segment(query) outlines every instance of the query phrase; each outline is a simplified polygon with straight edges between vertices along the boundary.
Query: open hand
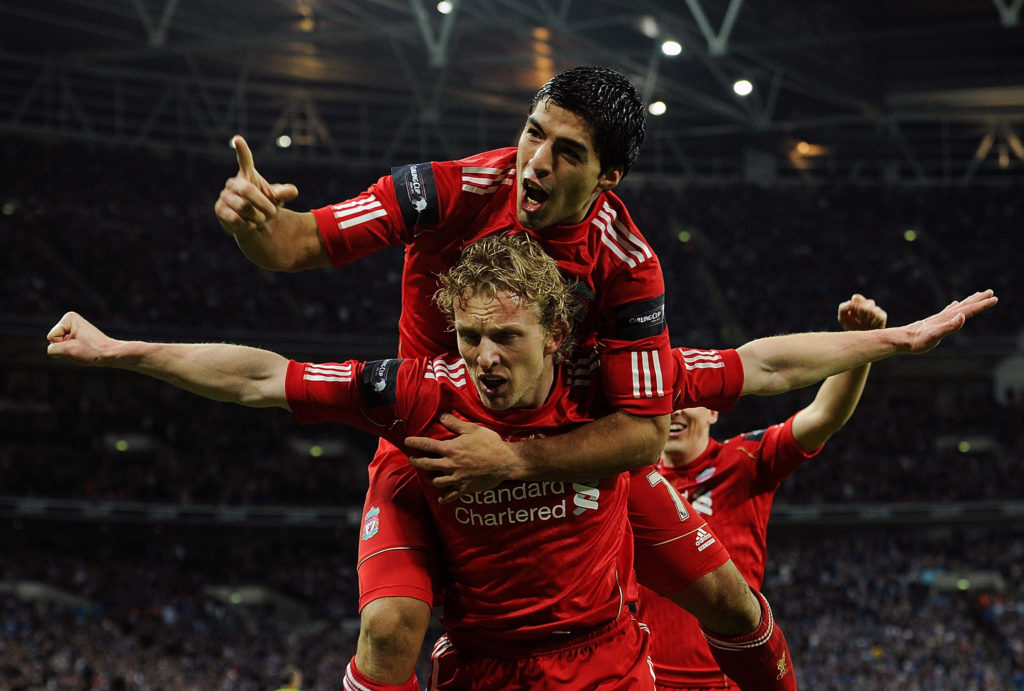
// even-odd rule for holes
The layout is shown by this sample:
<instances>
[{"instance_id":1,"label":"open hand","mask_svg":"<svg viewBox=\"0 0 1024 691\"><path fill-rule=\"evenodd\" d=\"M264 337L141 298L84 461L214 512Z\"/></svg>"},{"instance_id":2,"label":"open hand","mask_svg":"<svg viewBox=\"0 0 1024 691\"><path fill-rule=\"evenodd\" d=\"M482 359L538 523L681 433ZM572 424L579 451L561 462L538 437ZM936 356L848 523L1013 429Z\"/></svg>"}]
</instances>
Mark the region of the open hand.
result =
<instances>
[{"instance_id":1,"label":"open hand","mask_svg":"<svg viewBox=\"0 0 1024 691\"><path fill-rule=\"evenodd\" d=\"M991 289L974 293L963 300L954 301L941 311L931 316L901 328L905 339L900 341L901 351L912 353L924 353L934 348L947 336L962 328L967 319L994 306L999 301Z\"/></svg>"}]
</instances>

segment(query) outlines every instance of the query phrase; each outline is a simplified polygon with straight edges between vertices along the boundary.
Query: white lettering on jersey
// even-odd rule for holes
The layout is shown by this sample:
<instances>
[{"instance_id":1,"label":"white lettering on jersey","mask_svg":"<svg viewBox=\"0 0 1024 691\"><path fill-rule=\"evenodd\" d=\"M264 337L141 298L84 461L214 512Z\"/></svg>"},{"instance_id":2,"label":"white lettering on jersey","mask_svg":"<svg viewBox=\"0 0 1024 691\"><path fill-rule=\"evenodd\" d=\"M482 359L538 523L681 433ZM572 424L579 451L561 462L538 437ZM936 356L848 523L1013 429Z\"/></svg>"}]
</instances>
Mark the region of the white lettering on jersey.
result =
<instances>
[{"instance_id":1,"label":"white lettering on jersey","mask_svg":"<svg viewBox=\"0 0 1024 691\"><path fill-rule=\"evenodd\" d=\"M590 483L573 483L572 487L576 492L573 502L576 507L573 512L577 517L588 510L595 510L599 509L598 502L600 495L600 491L597 487L599 481L594 481Z\"/></svg>"},{"instance_id":2,"label":"white lettering on jersey","mask_svg":"<svg viewBox=\"0 0 1024 691\"><path fill-rule=\"evenodd\" d=\"M654 470L648 473L647 478L652 487L657 487L660 483L668 493L677 511L680 522L685 522L689 517L689 512L683 499L679 493L660 472Z\"/></svg>"},{"instance_id":3,"label":"white lettering on jersey","mask_svg":"<svg viewBox=\"0 0 1024 691\"><path fill-rule=\"evenodd\" d=\"M659 354L655 349L651 351L631 351L633 394L634 398L643 398L660 397L664 395L663 376Z\"/></svg>"},{"instance_id":4,"label":"white lettering on jersey","mask_svg":"<svg viewBox=\"0 0 1024 691\"><path fill-rule=\"evenodd\" d=\"M579 516L588 511L599 509L599 481L588 483L572 483L571 488L564 482L543 481L518 483L478 492L460 498L462 505L453 509L454 519L462 525L482 527L495 527L542 521L560 520L569 517L567 494L573 493L573 515ZM513 505L517 502L550 497L550 503L519 508Z\"/></svg>"},{"instance_id":5,"label":"white lettering on jersey","mask_svg":"<svg viewBox=\"0 0 1024 691\"><path fill-rule=\"evenodd\" d=\"M715 543L715 537L709 532L702 527L697 529L695 545L700 553Z\"/></svg>"}]
</instances>

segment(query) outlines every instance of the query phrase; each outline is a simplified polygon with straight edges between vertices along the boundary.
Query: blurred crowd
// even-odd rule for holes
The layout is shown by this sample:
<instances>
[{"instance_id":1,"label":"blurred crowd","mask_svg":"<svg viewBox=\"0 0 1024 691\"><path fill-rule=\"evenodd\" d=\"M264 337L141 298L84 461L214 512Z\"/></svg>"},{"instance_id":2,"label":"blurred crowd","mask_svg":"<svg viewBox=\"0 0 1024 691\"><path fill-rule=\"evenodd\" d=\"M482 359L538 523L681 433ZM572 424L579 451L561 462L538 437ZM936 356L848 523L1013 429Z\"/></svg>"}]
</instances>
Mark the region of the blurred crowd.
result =
<instances>
[{"instance_id":1,"label":"blurred crowd","mask_svg":"<svg viewBox=\"0 0 1024 691\"><path fill-rule=\"evenodd\" d=\"M313 547L301 538L290 544L243 535L205 535L167 540L153 534L143 539L126 538L115 531L107 541L79 536L75 544L35 539L0 557L0 584L44 583L81 600L63 603L59 597L37 593L29 597L0 592L0 689L207 690L272 691L274 681L288 664L302 668L311 689L337 689L356 644L355 538L330 542L327 547ZM293 605L288 607L232 601L232 588L265 587ZM227 597L215 595L208 587L226 587Z\"/></svg>"},{"instance_id":2,"label":"blurred crowd","mask_svg":"<svg viewBox=\"0 0 1024 691\"><path fill-rule=\"evenodd\" d=\"M28 600L0 591L0 689L124 689L136 691L211 689L269 691L286 664L301 669L308 690L339 689L343 668L354 649L355 624L354 534L314 545L301 536L221 535L208 531L202 540L167 536L132 542L114 532L102 538L94 534L70 543L34 543L0 555L0 584L28 581L45 582L82 598L84 602L62 605L47 599ZM824 533L772 532L769 541L769 565L764 590L787 634L802 688L829 691L900 689L907 691L982 691L1024 688L1024 545L1008 530L933 529L882 529ZM264 586L300 604L302 616L285 617L274 605L250 606L211 596L206 585ZM962 576L968 583L953 589L941 585L943 576Z\"/></svg>"}]
</instances>

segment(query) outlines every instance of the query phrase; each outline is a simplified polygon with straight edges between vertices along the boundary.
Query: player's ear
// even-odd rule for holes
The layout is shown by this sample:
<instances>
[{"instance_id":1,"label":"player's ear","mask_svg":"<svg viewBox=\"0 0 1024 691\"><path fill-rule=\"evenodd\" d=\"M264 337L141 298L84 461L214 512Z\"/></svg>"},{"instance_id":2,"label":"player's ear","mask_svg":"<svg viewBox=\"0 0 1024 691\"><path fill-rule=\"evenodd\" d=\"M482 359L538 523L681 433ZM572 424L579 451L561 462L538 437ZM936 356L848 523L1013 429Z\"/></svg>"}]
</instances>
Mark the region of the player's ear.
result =
<instances>
[{"instance_id":1,"label":"player's ear","mask_svg":"<svg viewBox=\"0 0 1024 691\"><path fill-rule=\"evenodd\" d=\"M719 415L718 411L714 410L709 410L708 421L709 425L715 424L717 422Z\"/></svg>"},{"instance_id":2,"label":"player's ear","mask_svg":"<svg viewBox=\"0 0 1024 691\"><path fill-rule=\"evenodd\" d=\"M547 336L544 352L545 355L555 355L565 342L569 333L569 325L563 321L554 326Z\"/></svg>"},{"instance_id":3,"label":"player's ear","mask_svg":"<svg viewBox=\"0 0 1024 691\"><path fill-rule=\"evenodd\" d=\"M617 186L623 177L623 172L621 168L614 168L601 172L598 177L598 182L596 187L596 191L601 192L607 191Z\"/></svg>"}]
</instances>

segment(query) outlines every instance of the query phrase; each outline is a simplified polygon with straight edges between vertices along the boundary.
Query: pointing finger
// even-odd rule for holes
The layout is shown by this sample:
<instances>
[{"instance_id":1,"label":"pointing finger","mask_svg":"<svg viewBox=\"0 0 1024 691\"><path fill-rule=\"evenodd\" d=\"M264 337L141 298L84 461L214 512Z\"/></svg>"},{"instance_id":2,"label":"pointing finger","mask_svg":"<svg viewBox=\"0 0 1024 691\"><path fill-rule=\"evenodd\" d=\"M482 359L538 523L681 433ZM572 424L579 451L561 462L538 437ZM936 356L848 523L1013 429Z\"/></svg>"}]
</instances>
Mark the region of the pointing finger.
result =
<instances>
[{"instance_id":1,"label":"pointing finger","mask_svg":"<svg viewBox=\"0 0 1024 691\"><path fill-rule=\"evenodd\" d=\"M243 137L237 135L232 139L232 143L236 151L236 156L238 161L240 173L251 180L254 179L256 174L252 154Z\"/></svg>"}]
</instances>

